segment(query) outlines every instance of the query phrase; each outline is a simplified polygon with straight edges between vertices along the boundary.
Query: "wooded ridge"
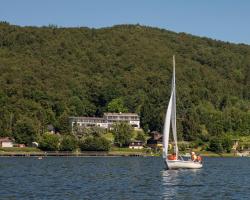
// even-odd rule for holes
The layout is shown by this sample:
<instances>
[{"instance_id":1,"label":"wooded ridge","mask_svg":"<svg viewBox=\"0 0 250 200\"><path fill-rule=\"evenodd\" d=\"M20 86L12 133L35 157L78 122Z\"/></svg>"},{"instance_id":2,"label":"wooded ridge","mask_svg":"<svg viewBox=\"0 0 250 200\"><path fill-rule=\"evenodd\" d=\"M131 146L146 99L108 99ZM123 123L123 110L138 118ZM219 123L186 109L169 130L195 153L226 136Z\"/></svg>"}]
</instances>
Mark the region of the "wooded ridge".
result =
<instances>
[{"instance_id":1,"label":"wooded ridge","mask_svg":"<svg viewBox=\"0 0 250 200\"><path fill-rule=\"evenodd\" d=\"M35 140L37 136L45 132L48 124L53 124L58 132L68 133L68 116L102 116L103 112L137 112L141 118L141 124L144 130L162 130L163 122L171 88L172 68L172 54L176 56L177 112L178 137L187 140L193 140L198 138L205 140L225 134L244 135L250 135L250 46L242 44L235 44L198 37L183 33L177 33L161 29L137 25L119 25L107 28L93 29L84 27L74 28L59 28L55 26L41 27L19 27L1 21L0 29L0 136L13 136L19 143L29 143Z\"/></svg>"}]
</instances>

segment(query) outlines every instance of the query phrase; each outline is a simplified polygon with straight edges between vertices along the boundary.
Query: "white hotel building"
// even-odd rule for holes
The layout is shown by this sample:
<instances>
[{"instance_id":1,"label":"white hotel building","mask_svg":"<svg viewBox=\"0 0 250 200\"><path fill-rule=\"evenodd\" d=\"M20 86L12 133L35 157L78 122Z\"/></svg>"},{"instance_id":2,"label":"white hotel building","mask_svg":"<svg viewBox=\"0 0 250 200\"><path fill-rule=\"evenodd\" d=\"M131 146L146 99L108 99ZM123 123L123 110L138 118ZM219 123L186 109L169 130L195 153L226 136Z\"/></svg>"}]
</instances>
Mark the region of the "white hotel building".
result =
<instances>
[{"instance_id":1,"label":"white hotel building","mask_svg":"<svg viewBox=\"0 0 250 200\"><path fill-rule=\"evenodd\" d=\"M72 131L74 126L81 127L91 127L95 126L105 128L107 129L111 127L113 123L118 122L125 122L129 123L132 127L136 128L140 128L140 118L138 114L134 113L104 113L104 114L103 118L93 117L70 117L69 119L72 129Z\"/></svg>"}]
</instances>

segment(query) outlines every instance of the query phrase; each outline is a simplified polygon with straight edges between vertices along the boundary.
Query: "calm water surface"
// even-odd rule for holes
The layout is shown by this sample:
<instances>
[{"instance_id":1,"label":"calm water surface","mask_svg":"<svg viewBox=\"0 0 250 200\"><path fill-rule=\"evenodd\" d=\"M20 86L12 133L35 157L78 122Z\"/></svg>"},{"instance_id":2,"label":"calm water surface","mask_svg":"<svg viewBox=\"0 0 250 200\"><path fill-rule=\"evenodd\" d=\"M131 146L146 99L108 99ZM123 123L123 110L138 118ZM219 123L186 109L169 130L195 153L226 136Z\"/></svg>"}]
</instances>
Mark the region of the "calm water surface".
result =
<instances>
[{"instance_id":1,"label":"calm water surface","mask_svg":"<svg viewBox=\"0 0 250 200\"><path fill-rule=\"evenodd\" d=\"M135 157L53 157L40 160L36 158L0 158L0 199L54 199L58 200L63 199L124 199L128 200L133 199L224 199L250 199L250 158L205 158L205 164L203 169L195 170L164 170L164 165L162 159L157 157L146 157L148 158Z\"/></svg>"}]
</instances>

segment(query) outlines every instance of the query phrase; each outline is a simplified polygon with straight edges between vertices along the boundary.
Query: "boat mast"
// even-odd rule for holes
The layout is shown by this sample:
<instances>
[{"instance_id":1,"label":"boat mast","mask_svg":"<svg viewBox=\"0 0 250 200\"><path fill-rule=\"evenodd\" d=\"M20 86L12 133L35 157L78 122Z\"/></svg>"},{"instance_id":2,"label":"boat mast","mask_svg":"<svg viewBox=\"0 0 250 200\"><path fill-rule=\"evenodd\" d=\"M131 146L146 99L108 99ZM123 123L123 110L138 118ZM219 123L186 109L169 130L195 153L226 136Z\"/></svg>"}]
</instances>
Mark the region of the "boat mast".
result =
<instances>
[{"instance_id":1,"label":"boat mast","mask_svg":"<svg viewBox=\"0 0 250 200\"><path fill-rule=\"evenodd\" d=\"M175 55L173 55L173 70L172 87L173 100L172 103L172 111L171 115L172 127L173 136L175 144L174 149L175 152L178 159L178 153L177 138L176 121L176 94L175 77Z\"/></svg>"}]
</instances>

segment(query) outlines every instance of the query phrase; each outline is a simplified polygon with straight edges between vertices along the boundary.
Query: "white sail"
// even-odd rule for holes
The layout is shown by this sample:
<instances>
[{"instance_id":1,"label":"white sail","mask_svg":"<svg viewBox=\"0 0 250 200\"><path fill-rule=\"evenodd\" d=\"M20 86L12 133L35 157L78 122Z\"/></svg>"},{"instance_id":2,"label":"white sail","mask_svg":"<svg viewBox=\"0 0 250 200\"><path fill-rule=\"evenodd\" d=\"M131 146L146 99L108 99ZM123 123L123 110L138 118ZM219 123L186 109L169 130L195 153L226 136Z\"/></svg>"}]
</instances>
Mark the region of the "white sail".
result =
<instances>
[{"instance_id":1,"label":"white sail","mask_svg":"<svg viewBox=\"0 0 250 200\"><path fill-rule=\"evenodd\" d=\"M173 56L173 70L172 87L172 95L173 93L172 108L171 118L172 124L172 130L174 142L175 143L174 148L177 158L178 158L178 154L177 137L176 120L176 95L175 78L175 56Z\"/></svg>"},{"instance_id":2,"label":"white sail","mask_svg":"<svg viewBox=\"0 0 250 200\"><path fill-rule=\"evenodd\" d=\"M165 118L165 120L163 132L163 158L166 158L168 153L168 145L169 139L170 125L172 109L173 93L171 93L171 95L168 106Z\"/></svg>"}]
</instances>

